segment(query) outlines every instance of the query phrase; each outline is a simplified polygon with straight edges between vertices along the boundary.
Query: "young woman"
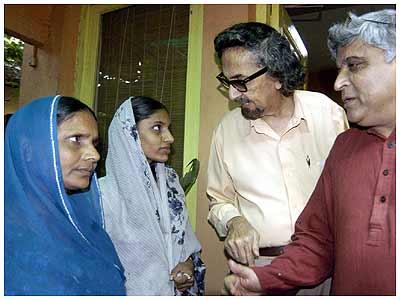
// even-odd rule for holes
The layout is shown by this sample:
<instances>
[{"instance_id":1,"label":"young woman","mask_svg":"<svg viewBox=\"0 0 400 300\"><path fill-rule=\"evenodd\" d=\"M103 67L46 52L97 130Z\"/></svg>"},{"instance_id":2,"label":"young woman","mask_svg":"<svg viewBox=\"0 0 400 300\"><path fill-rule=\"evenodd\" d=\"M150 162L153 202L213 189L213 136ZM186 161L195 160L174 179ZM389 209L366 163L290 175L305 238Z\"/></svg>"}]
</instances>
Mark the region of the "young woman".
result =
<instances>
[{"instance_id":1,"label":"young woman","mask_svg":"<svg viewBox=\"0 0 400 300\"><path fill-rule=\"evenodd\" d=\"M174 138L169 130L170 121L167 109L162 103L147 97L131 97L119 107L110 125L108 136L109 141L106 162L106 176L99 180L105 213L106 229L114 243L125 270L127 295L203 295L205 267L200 258L201 247L192 230L184 202L184 194L175 171L163 163L167 161Z\"/></svg>"},{"instance_id":2,"label":"young woman","mask_svg":"<svg viewBox=\"0 0 400 300\"><path fill-rule=\"evenodd\" d=\"M74 98L57 96L40 98L23 107L12 116L7 126L4 151L5 202L5 231L4 281L5 295L125 295L123 268L111 241L104 229L104 223L96 177L94 170L99 159L99 155L95 148L98 138L98 132L96 118L90 108Z\"/></svg>"}]
</instances>

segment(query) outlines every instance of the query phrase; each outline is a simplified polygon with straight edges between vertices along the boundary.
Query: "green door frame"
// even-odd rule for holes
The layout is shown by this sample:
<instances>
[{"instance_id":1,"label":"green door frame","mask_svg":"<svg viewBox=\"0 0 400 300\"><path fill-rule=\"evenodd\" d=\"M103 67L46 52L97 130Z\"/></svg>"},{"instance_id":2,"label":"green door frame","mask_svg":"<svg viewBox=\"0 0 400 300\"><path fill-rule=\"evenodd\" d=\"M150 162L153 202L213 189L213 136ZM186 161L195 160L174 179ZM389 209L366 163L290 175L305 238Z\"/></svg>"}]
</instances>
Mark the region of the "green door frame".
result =
<instances>
[{"instance_id":1,"label":"green door frame","mask_svg":"<svg viewBox=\"0 0 400 300\"><path fill-rule=\"evenodd\" d=\"M202 57L203 21L203 5L199 4L192 4L190 7L187 72L185 106L184 160L183 170L188 163L194 158L198 158L200 114L201 65ZM74 96L84 102L91 107L94 107L94 102L96 94L96 72L98 61L101 19L101 15L128 6L129 5L81 5L81 13L75 76L74 87ZM197 198L197 182L192 188L186 198L186 203L188 210L191 223L195 230L196 224Z\"/></svg>"},{"instance_id":2,"label":"green door frame","mask_svg":"<svg viewBox=\"0 0 400 300\"><path fill-rule=\"evenodd\" d=\"M186 82L185 117L184 147L183 164L183 169L185 172L185 166L194 158L198 158L200 122L200 108L202 57L203 31L203 5L200 4L196 5L192 4L190 7L189 30L188 49L187 74ZM189 217L194 231L196 227L197 199L198 189L197 191L197 181L186 196L186 204L188 209Z\"/></svg>"}]
</instances>

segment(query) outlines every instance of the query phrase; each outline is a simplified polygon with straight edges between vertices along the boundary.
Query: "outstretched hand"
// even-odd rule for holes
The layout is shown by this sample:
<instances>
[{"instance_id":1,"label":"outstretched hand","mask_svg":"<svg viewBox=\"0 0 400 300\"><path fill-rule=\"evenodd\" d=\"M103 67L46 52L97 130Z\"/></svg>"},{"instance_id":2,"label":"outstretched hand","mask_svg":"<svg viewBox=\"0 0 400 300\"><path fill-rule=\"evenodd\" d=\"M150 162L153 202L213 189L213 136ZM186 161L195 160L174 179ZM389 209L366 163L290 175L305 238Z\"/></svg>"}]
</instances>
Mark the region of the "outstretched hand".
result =
<instances>
[{"instance_id":1,"label":"outstretched hand","mask_svg":"<svg viewBox=\"0 0 400 300\"><path fill-rule=\"evenodd\" d=\"M227 275L224 280L224 287L221 293L224 295L228 295L243 296L241 295L255 296L262 295L262 290L261 285L257 276L255 272L250 268L246 266L239 264L230 259L228 262L229 267L233 274Z\"/></svg>"},{"instance_id":2,"label":"outstretched hand","mask_svg":"<svg viewBox=\"0 0 400 300\"><path fill-rule=\"evenodd\" d=\"M225 249L228 255L236 261L244 265L253 266L255 260L259 255L259 234L250 224L244 217L240 216L239 217L235 217L228 222L228 232L227 236L225 240Z\"/></svg>"}]
</instances>

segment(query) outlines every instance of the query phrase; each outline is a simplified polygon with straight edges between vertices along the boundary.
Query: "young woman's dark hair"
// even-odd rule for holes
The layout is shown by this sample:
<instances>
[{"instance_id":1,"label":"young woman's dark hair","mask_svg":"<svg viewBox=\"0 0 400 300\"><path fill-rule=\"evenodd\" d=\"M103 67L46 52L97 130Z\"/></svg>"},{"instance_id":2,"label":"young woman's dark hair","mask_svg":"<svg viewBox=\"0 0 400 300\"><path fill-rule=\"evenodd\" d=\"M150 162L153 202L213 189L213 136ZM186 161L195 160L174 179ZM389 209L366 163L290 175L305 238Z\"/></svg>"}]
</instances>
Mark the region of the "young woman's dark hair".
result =
<instances>
[{"instance_id":1,"label":"young woman's dark hair","mask_svg":"<svg viewBox=\"0 0 400 300\"><path fill-rule=\"evenodd\" d=\"M135 119L136 124L140 122L141 120L149 118L152 114L159 110L165 110L168 114L168 111L164 104L152 98L144 96L135 96L131 98L131 100L132 108Z\"/></svg>"},{"instance_id":2,"label":"young woman's dark hair","mask_svg":"<svg viewBox=\"0 0 400 300\"><path fill-rule=\"evenodd\" d=\"M76 113L80 111L87 111L91 113L97 122L97 119L95 115L95 114L91 108L77 99L70 97L63 96L59 99L57 107L57 126L58 126L65 121L70 118Z\"/></svg>"}]
</instances>

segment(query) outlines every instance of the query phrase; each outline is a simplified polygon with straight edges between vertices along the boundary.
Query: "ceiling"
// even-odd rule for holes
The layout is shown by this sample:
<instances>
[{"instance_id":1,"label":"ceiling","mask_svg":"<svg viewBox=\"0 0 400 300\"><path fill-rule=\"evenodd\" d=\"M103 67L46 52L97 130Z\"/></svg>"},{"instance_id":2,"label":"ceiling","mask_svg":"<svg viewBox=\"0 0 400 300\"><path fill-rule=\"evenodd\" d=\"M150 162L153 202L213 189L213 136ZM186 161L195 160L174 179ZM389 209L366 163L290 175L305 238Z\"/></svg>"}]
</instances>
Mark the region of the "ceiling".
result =
<instances>
[{"instance_id":1,"label":"ceiling","mask_svg":"<svg viewBox=\"0 0 400 300\"><path fill-rule=\"evenodd\" d=\"M395 4L383 4L347 5L325 4L315 4L311 5L303 4L297 4L289 5L284 5L303 41L308 51L308 67L310 72L316 72L333 68L336 68L334 63L330 57L328 49L326 45L328 29L332 24L346 20L347 12L351 11L358 15L368 12L389 8L395 9Z\"/></svg>"}]
</instances>

